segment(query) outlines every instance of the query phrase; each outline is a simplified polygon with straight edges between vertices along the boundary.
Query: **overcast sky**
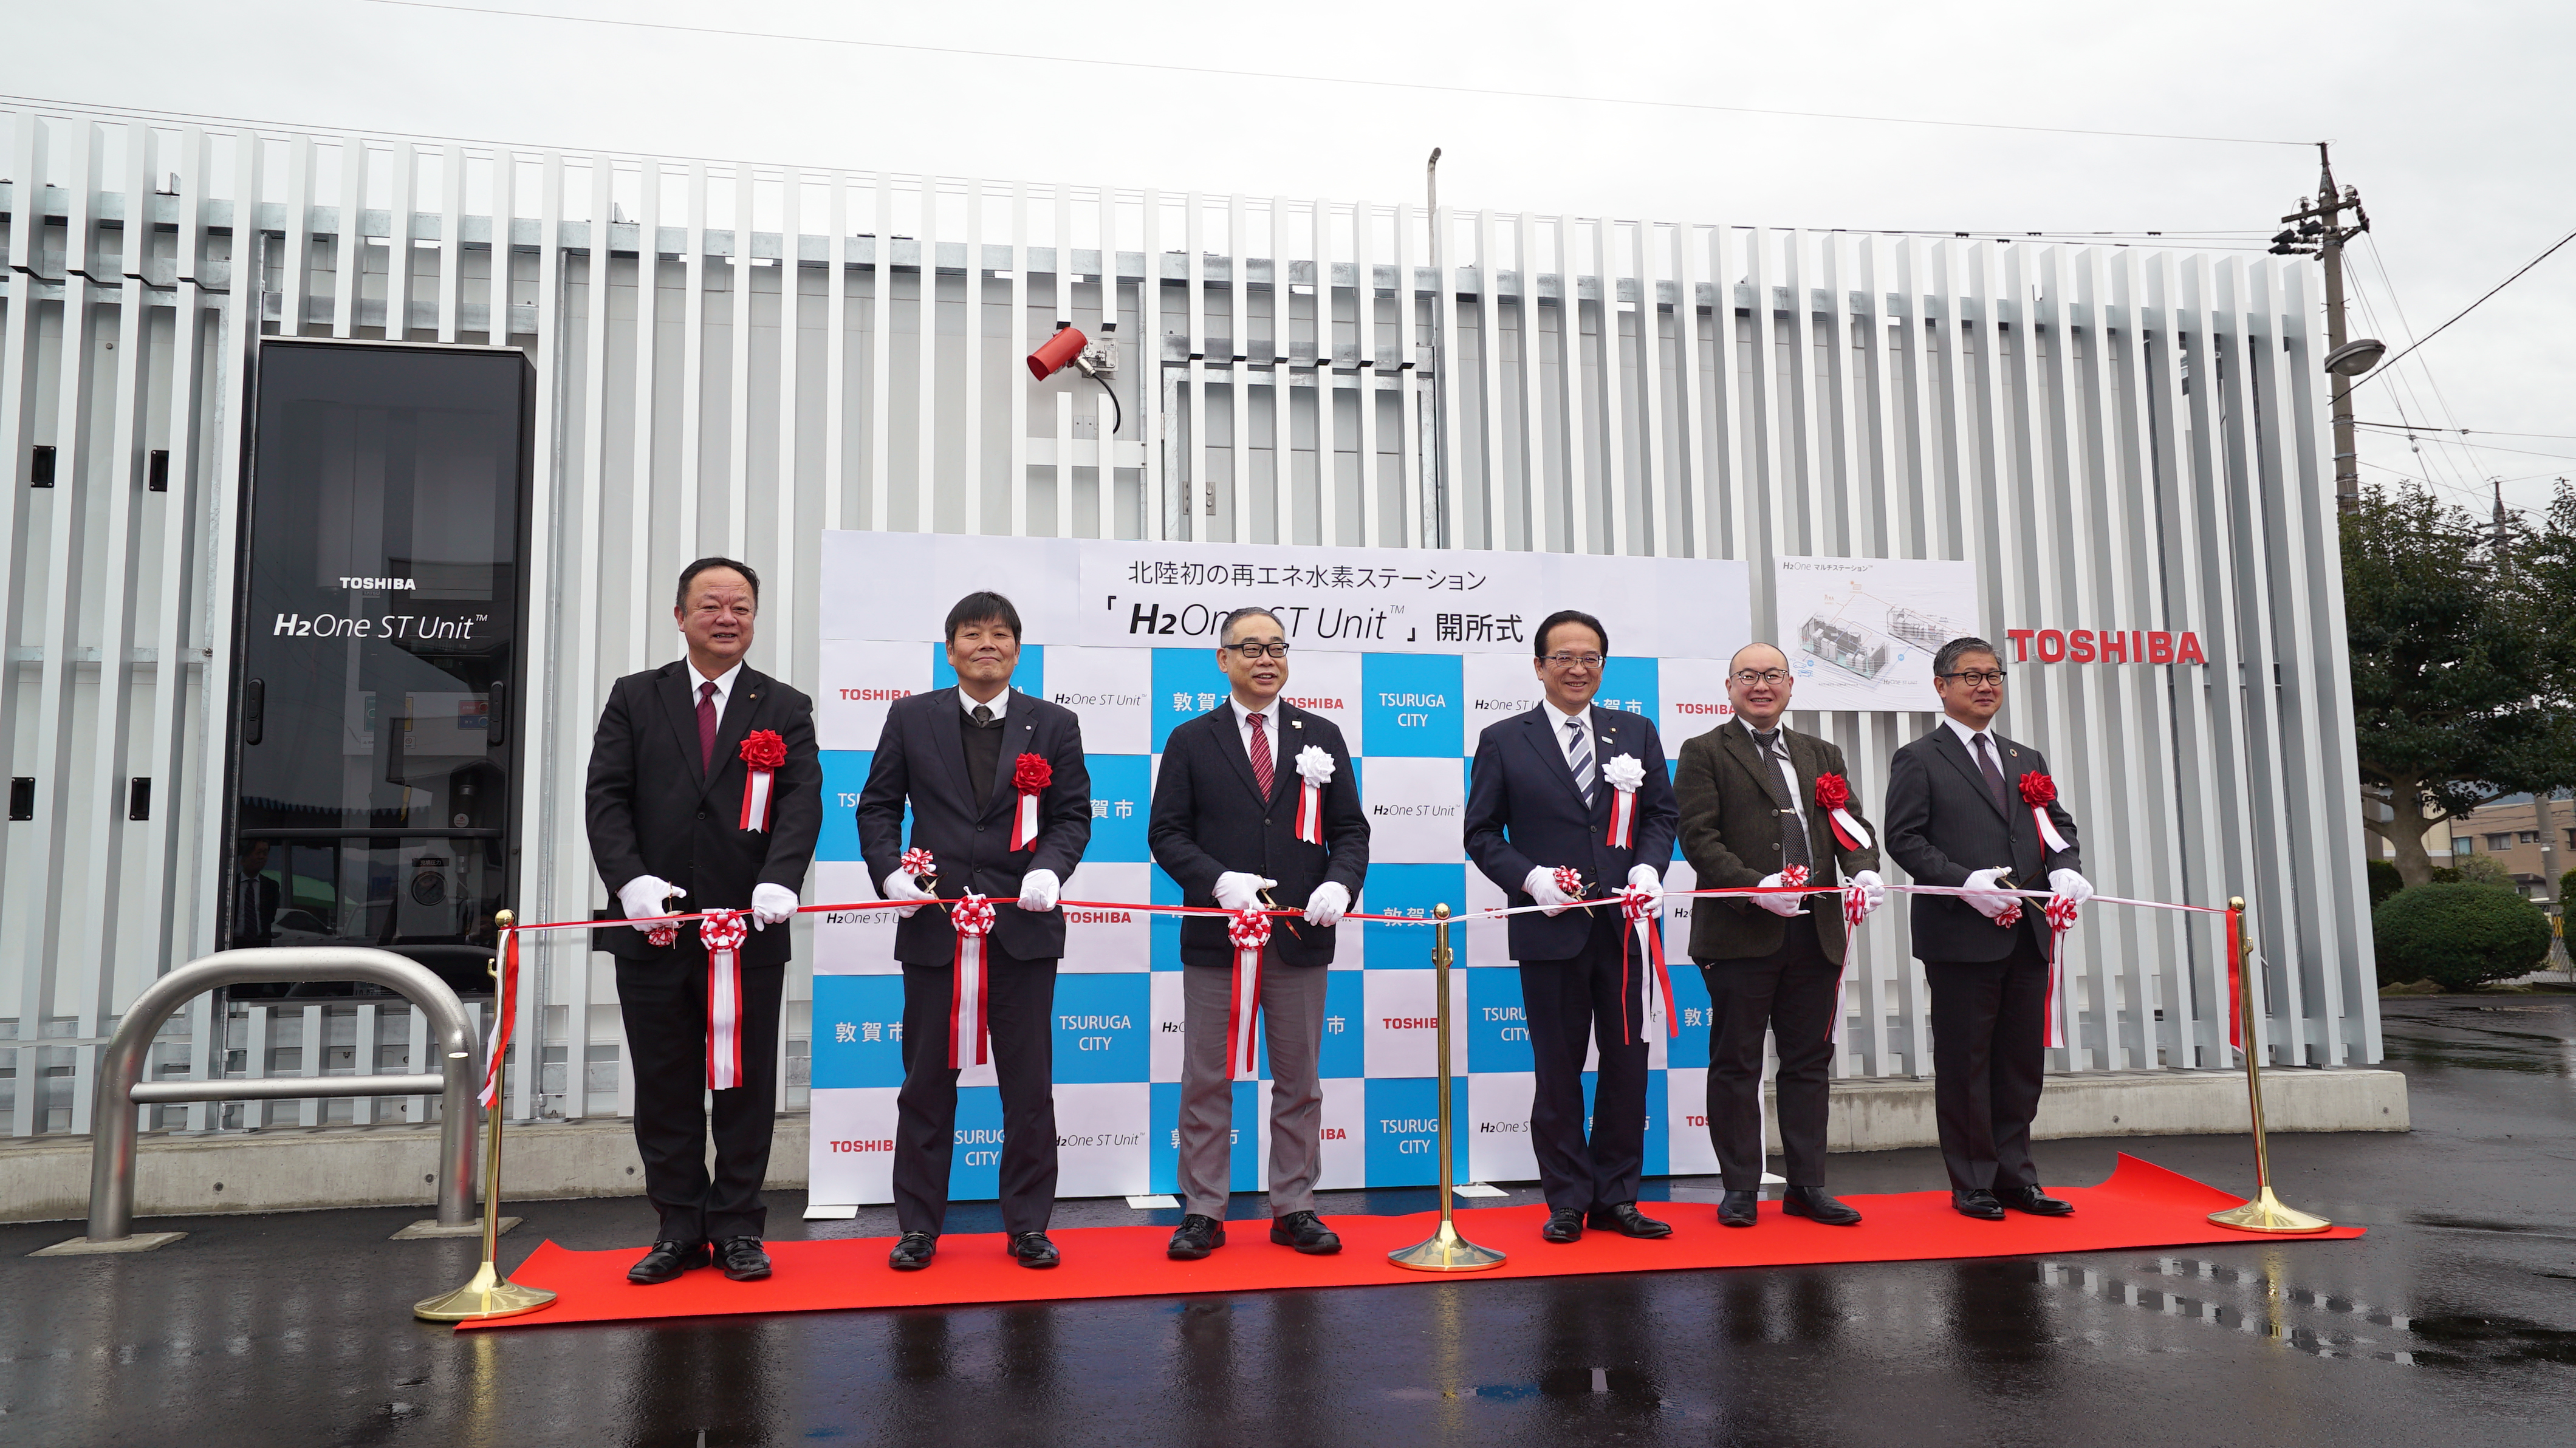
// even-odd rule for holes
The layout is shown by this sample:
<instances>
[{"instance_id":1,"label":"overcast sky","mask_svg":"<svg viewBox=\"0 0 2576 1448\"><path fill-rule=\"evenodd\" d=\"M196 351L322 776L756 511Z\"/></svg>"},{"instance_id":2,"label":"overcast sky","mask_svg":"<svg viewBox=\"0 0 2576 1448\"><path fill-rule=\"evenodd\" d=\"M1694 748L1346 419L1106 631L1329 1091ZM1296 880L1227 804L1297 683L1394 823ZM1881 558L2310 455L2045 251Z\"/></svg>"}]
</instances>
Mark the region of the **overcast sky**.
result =
<instances>
[{"instance_id":1,"label":"overcast sky","mask_svg":"<svg viewBox=\"0 0 2576 1448\"><path fill-rule=\"evenodd\" d=\"M1378 201L1418 196L1424 154L1443 146L1443 197L1451 206L1818 227L2267 233L2318 178L2314 149L1781 117L1114 66L1099 61L1947 121L2334 143L2337 178L2360 187L2375 229L2354 254L2355 329L2404 346L2576 227L2575 6L2564 1L2093 4L2048 3L1526 3L1209 5L1205 0L884 5L788 0L738 7L662 0L466 0L493 14L348 0L275 0L259 5L130 0L124 3L11 7L0 85L10 95L311 125L826 166ZM2572 244L2356 397L2359 417L2492 431L2484 451L2378 434L2363 444L2366 481L2423 474L2466 503L2501 476L2509 504L2544 505L2555 475L2576 473L2576 246ZM541 13L1049 57L1043 60L694 33L529 17Z\"/></svg>"}]
</instances>

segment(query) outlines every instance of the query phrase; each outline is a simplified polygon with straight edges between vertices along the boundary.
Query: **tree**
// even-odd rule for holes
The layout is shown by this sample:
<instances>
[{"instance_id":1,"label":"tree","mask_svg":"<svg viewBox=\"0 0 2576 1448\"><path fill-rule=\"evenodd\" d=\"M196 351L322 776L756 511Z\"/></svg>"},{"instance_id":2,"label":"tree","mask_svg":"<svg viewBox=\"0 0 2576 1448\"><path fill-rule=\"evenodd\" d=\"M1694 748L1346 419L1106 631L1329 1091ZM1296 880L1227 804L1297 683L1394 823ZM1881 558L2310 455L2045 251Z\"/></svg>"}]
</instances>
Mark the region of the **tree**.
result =
<instances>
[{"instance_id":1,"label":"tree","mask_svg":"<svg viewBox=\"0 0 2576 1448\"><path fill-rule=\"evenodd\" d=\"M2576 784L2576 634L2563 617L2576 579L2576 494L2563 487L2544 527L2487 526L2419 489L2365 489L2358 508L2342 518L2342 558L2359 764L2367 830L2390 844L2395 866L2410 887L2434 878L2422 838L2434 823L2460 816L2503 795Z\"/></svg>"}]
</instances>

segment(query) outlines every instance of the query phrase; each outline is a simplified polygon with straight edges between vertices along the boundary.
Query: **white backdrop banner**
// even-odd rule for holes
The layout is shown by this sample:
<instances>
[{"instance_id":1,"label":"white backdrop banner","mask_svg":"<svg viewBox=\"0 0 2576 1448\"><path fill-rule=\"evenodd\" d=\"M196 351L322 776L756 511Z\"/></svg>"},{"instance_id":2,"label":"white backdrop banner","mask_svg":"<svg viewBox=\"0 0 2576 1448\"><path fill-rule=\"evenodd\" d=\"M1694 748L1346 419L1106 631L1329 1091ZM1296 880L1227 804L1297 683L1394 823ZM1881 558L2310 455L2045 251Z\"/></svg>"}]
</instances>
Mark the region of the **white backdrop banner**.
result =
<instances>
[{"instance_id":1,"label":"white backdrop banner","mask_svg":"<svg viewBox=\"0 0 2576 1448\"><path fill-rule=\"evenodd\" d=\"M1779 557L1774 568L1775 603L1785 651L1796 679L1793 709L1939 712L1940 706L1932 684L1932 659L1942 643L1977 632L1974 566L1964 561Z\"/></svg>"}]
</instances>

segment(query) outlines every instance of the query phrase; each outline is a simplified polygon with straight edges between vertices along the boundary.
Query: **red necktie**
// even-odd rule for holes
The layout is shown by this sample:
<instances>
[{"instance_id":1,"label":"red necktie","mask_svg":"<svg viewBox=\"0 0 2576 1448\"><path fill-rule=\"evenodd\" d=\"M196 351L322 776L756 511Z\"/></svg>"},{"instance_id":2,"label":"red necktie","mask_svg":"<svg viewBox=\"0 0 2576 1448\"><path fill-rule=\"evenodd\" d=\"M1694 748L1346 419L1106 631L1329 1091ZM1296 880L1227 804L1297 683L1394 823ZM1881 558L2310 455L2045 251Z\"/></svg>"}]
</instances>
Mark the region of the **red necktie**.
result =
<instances>
[{"instance_id":1,"label":"red necktie","mask_svg":"<svg viewBox=\"0 0 2576 1448\"><path fill-rule=\"evenodd\" d=\"M702 760L702 776L711 768L713 751L718 732L718 715L714 702L717 685L710 681L702 682L697 710L697 721Z\"/></svg>"},{"instance_id":2,"label":"red necktie","mask_svg":"<svg viewBox=\"0 0 2576 1448\"><path fill-rule=\"evenodd\" d=\"M1273 789L1274 769L1272 754L1265 729L1265 716L1259 713L1250 713L1248 717L1252 730L1249 746L1250 761L1259 792L1266 799Z\"/></svg>"}]
</instances>

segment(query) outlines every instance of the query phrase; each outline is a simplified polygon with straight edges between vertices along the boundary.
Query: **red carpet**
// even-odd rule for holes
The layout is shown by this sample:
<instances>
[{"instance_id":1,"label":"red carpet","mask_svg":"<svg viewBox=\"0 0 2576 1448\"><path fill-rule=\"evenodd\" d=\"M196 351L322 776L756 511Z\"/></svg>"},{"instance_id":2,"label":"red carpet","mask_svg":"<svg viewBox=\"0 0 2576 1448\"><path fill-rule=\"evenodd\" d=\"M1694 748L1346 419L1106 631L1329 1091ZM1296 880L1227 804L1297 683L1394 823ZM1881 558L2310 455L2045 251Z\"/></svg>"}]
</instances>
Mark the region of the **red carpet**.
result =
<instances>
[{"instance_id":1,"label":"red carpet","mask_svg":"<svg viewBox=\"0 0 2576 1448\"><path fill-rule=\"evenodd\" d=\"M1020 1268L1005 1255L1001 1234L947 1235L932 1268L897 1274L885 1264L891 1238L772 1242L777 1275L765 1282L737 1285L710 1268L655 1287L635 1287L623 1279L639 1248L575 1253L545 1241L510 1277L560 1294L546 1309L520 1317L459 1325L460 1329L764 1313L1120 1297L1734 1267L1928 1260L2110 1250L2260 1240L2210 1223L2206 1215L2241 1199L2123 1153L2112 1177L2098 1188L2052 1188L2079 1208L2072 1218L2047 1219L2012 1212L2003 1224L1973 1221L1952 1211L1946 1190L1845 1198L1869 1218L1858 1228L1831 1228L1780 1215L1777 1202L1763 1203L1761 1224L1752 1230L1721 1229L1708 1202L1647 1203L1676 1229L1667 1240L1637 1241L1594 1231L1572 1246L1548 1245L1537 1235L1546 1213L1538 1204L1456 1212L1461 1235L1510 1254L1502 1267L1475 1274L1419 1274L1392 1266L1385 1255L1431 1235L1438 1215L1327 1217L1345 1244L1340 1255L1310 1259L1269 1243L1264 1220L1228 1222L1230 1244L1195 1264L1165 1258L1169 1226L1069 1228L1051 1233L1066 1257L1062 1267L1044 1272ZM2358 1238L2362 1229L2339 1226L2318 1238Z\"/></svg>"}]
</instances>

